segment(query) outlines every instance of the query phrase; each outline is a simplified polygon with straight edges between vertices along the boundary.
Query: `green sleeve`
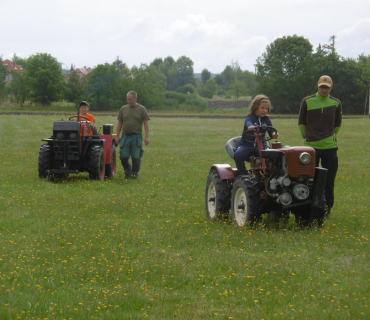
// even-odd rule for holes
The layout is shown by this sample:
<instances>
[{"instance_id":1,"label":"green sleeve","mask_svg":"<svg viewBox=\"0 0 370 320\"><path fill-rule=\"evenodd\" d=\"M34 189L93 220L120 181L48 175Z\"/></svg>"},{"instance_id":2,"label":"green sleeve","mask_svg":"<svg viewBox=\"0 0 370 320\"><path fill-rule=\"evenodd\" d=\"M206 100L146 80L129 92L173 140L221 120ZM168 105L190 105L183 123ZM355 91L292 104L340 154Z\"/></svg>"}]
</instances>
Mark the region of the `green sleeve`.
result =
<instances>
[{"instance_id":1,"label":"green sleeve","mask_svg":"<svg viewBox=\"0 0 370 320\"><path fill-rule=\"evenodd\" d=\"M340 129L340 127L335 127L334 130L336 135L337 135Z\"/></svg>"},{"instance_id":2,"label":"green sleeve","mask_svg":"<svg viewBox=\"0 0 370 320\"><path fill-rule=\"evenodd\" d=\"M307 125L300 124L299 127L299 129L303 139L305 138L306 126Z\"/></svg>"}]
</instances>

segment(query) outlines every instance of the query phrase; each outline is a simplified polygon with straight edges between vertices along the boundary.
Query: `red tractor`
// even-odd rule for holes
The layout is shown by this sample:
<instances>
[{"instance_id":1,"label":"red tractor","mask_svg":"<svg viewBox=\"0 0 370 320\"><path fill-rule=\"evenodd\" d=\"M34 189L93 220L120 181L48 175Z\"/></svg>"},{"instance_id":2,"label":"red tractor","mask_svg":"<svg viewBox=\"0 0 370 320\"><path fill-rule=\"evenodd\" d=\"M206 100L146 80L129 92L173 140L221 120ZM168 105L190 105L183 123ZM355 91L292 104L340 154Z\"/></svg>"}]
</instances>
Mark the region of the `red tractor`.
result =
<instances>
[{"instance_id":1,"label":"red tractor","mask_svg":"<svg viewBox=\"0 0 370 320\"><path fill-rule=\"evenodd\" d=\"M268 219L272 222L289 219L290 213L294 213L297 224L303 227L311 225L315 221L320 227L325 217L326 211L324 191L327 169L315 167L315 150L310 147L301 146L295 147L284 146L279 142L274 142L270 148L269 139L265 137L265 130L273 128L266 126L261 127L257 126L255 134L260 157L251 157L248 175L239 175L237 169L232 167L228 164L213 164L207 179L205 199L207 217L212 220L228 218L230 208L233 221L238 227L254 224L261 221L264 213L268 213ZM227 141L226 150L232 158L241 140L240 136Z\"/></svg>"},{"instance_id":2,"label":"red tractor","mask_svg":"<svg viewBox=\"0 0 370 320\"><path fill-rule=\"evenodd\" d=\"M77 109L77 116L70 117L68 121L55 121L53 125L53 135L48 139L41 139L47 143L42 145L39 152L38 167L38 173L40 178L48 177L52 179L56 177L67 178L70 173L77 174L81 172L88 172L90 179L99 180L104 180L105 176L110 177L115 177L116 173L116 157L115 134L112 134L114 125L110 124L103 125L103 134L99 135L90 135L89 131L90 125L88 119L80 115L80 104Z\"/></svg>"}]
</instances>

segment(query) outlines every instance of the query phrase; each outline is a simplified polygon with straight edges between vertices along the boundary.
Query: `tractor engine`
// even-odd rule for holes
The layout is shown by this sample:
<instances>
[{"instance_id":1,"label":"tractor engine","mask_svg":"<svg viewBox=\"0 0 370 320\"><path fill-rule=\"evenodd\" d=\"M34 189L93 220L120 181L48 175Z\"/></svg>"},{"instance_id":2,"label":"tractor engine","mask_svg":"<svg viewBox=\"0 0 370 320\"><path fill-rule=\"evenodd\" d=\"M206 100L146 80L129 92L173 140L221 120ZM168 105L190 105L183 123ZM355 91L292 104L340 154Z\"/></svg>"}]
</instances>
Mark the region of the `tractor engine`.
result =
<instances>
[{"instance_id":1,"label":"tractor engine","mask_svg":"<svg viewBox=\"0 0 370 320\"><path fill-rule=\"evenodd\" d=\"M269 169L268 179L265 180L265 189L268 195L277 203L283 206L288 206L295 203L309 199L311 195L315 173L315 152L313 148L307 147L283 147L285 148L273 149L268 149L261 151L261 157L266 159L266 163Z\"/></svg>"},{"instance_id":2,"label":"tractor engine","mask_svg":"<svg viewBox=\"0 0 370 320\"><path fill-rule=\"evenodd\" d=\"M53 151L56 160L61 160L61 167L66 167L68 161L78 161L81 150L80 131L82 130L80 127L80 122L76 121L55 121L53 125Z\"/></svg>"}]
</instances>

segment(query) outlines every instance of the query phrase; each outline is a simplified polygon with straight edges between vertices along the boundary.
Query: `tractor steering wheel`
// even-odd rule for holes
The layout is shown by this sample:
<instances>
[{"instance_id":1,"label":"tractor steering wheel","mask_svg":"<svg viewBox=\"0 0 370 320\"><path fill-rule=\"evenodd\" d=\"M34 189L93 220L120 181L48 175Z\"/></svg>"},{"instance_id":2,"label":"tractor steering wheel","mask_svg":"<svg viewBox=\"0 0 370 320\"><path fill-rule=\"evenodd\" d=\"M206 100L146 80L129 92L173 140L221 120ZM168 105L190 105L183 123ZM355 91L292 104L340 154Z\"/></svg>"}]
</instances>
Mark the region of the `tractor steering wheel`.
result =
<instances>
[{"instance_id":1,"label":"tractor steering wheel","mask_svg":"<svg viewBox=\"0 0 370 320\"><path fill-rule=\"evenodd\" d=\"M78 116L79 118L83 118L88 121L90 121L87 117L83 116L79 115L81 116ZM72 116L68 119L71 120L74 118L78 118L77 117L77 116ZM79 119L74 119L77 120Z\"/></svg>"},{"instance_id":2,"label":"tractor steering wheel","mask_svg":"<svg viewBox=\"0 0 370 320\"><path fill-rule=\"evenodd\" d=\"M275 130L276 133L278 131L272 126L259 126L256 124L255 124L258 129L259 135L263 135L263 138L268 141L273 139L272 137L268 136L269 137L264 136L269 129L271 129Z\"/></svg>"}]
</instances>

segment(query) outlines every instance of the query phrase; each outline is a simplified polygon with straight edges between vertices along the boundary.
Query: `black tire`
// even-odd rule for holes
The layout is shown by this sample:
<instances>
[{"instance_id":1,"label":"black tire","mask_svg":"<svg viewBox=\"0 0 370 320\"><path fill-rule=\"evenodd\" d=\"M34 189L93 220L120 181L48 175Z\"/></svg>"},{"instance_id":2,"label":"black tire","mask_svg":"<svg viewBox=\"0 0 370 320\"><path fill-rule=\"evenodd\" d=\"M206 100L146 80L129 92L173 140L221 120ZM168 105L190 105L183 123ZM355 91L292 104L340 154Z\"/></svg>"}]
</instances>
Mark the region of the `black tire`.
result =
<instances>
[{"instance_id":1,"label":"black tire","mask_svg":"<svg viewBox=\"0 0 370 320\"><path fill-rule=\"evenodd\" d=\"M88 152L88 166L87 170L89 174L90 179L103 181L104 180L105 172L105 157L104 150L102 147L96 146L92 146Z\"/></svg>"},{"instance_id":2,"label":"black tire","mask_svg":"<svg viewBox=\"0 0 370 320\"><path fill-rule=\"evenodd\" d=\"M115 178L116 174L116 147L114 141L112 145L111 155L111 159L110 164L106 164L105 167L105 175L109 178Z\"/></svg>"},{"instance_id":3,"label":"black tire","mask_svg":"<svg viewBox=\"0 0 370 320\"><path fill-rule=\"evenodd\" d=\"M290 213L288 212L282 212L277 210L273 210L269 212L268 213L268 219L269 223L278 223L282 221L284 223L288 223L288 222L290 218Z\"/></svg>"},{"instance_id":4,"label":"black tire","mask_svg":"<svg viewBox=\"0 0 370 320\"><path fill-rule=\"evenodd\" d=\"M305 228L310 226L310 207L304 207L306 208L301 208L298 210L292 211L292 212L295 216L295 220L298 226L302 228Z\"/></svg>"},{"instance_id":5,"label":"black tire","mask_svg":"<svg viewBox=\"0 0 370 320\"><path fill-rule=\"evenodd\" d=\"M52 149L50 145L46 144L45 144L40 147L38 163L38 174L40 178L46 178L48 175L47 171L51 169L51 157Z\"/></svg>"},{"instance_id":6,"label":"black tire","mask_svg":"<svg viewBox=\"0 0 370 320\"><path fill-rule=\"evenodd\" d=\"M243 227L247 224L252 225L256 223L261 221L262 211L262 205L260 199L260 191L258 185L253 176L249 175L240 176L235 180L231 194L231 210L233 222L239 227Z\"/></svg>"},{"instance_id":7,"label":"black tire","mask_svg":"<svg viewBox=\"0 0 370 320\"><path fill-rule=\"evenodd\" d=\"M318 226L319 227L321 227L325 219L326 213L325 202L322 208L317 208L311 207L310 218L310 224L314 224Z\"/></svg>"},{"instance_id":8,"label":"black tire","mask_svg":"<svg viewBox=\"0 0 370 320\"><path fill-rule=\"evenodd\" d=\"M216 169L211 169L207 178L206 189L205 194L206 214L208 219L213 220L227 219L230 208L230 203L231 193L226 180L221 180L219 173Z\"/></svg>"},{"instance_id":9,"label":"black tire","mask_svg":"<svg viewBox=\"0 0 370 320\"><path fill-rule=\"evenodd\" d=\"M298 212L294 212L295 216L296 223L302 228L310 227L315 226L321 227L325 219L326 210L324 208L322 209L311 207L306 207L308 208L303 208Z\"/></svg>"}]
</instances>

